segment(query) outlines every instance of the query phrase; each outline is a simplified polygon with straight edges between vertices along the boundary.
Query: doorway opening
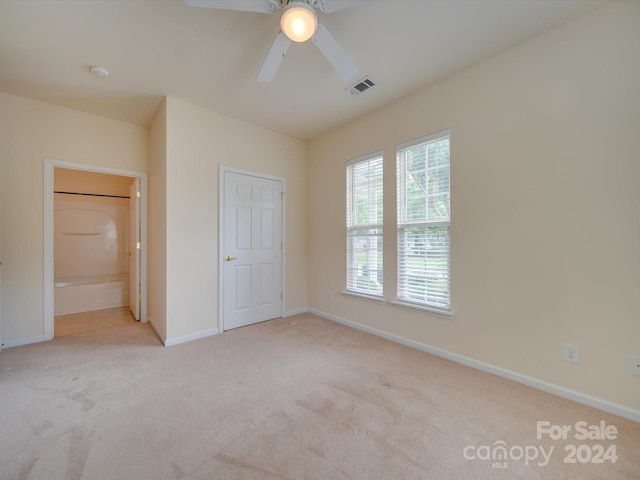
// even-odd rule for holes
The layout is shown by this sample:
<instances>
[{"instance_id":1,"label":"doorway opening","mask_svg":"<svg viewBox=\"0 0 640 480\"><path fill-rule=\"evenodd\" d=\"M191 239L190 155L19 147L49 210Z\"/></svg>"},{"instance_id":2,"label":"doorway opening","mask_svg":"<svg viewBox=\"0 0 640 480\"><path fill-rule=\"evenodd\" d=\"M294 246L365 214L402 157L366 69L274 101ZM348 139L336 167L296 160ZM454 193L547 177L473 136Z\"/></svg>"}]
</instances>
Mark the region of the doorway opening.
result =
<instances>
[{"instance_id":1,"label":"doorway opening","mask_svg":"<svg viewBox=\"0 0 640 480\"><path fill-rule=\"evenodd\" d=\"M44 337L48 340L64 332L69 332L72 324L76 330L83 331L82 319L93 319L117 313L116 317L123 317L122 312L130 311L130 318L146 323L146 199L147 179L145 173L90 166L46 159L45 163L44 256L45 314ZM60 318L60 329L56 319Z\"/></svg>"}]
</instances>

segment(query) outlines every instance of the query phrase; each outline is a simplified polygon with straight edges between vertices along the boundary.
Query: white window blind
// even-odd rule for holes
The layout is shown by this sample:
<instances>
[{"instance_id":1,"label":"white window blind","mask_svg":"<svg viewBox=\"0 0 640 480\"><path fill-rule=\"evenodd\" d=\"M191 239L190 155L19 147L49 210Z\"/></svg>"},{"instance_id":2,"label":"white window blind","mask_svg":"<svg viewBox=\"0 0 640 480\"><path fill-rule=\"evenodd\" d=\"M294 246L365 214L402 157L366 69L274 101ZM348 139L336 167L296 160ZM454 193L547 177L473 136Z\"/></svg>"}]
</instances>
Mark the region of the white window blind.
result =
<instances>
[{"instance_id":1,"label":"white window blind","mask_svg":"<svg viewBox=\"0 0 640 480\"><path fill-rule=\"evenodd\" d=\"M450 288L451 284L450 271L450 132L446 131L399 146L397 152L397 176L398 290L398 300L447 311L451 310Z\"/></svg>"},{"instance_id":2,"label":"white window blind","mask_svg":"<svg viewBox=\"0 0 640 480\"><path fill-rule=\"evenodd\" d=\"M347 210L346 214L347 242L346 289L351 292L379 297L383 297L383 161L382 152L373 155L354 160L347 164Z\"/></svg>"}]
</instances>

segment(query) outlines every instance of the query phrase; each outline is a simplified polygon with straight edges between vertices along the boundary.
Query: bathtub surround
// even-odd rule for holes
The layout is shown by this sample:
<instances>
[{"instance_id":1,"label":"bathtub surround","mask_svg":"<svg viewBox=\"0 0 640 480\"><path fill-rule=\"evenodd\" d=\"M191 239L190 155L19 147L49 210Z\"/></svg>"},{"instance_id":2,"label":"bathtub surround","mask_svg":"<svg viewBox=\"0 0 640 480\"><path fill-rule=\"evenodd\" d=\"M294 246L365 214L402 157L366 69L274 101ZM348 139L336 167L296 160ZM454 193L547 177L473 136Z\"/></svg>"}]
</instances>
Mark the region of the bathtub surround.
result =
<instances>
[{"instance_id":1,"label":"bathtub surround","mask_svg":"<svg viewBox=\"0 0 640 480\"><path fill-rule=\"evenodd\" d=\"M55 278L68 277L87 277L124 274L129 274L129 257L127 253L132 249L129 216L130 205L129 190L134 178L128 177L56 167L54 172L54 258Z\"/></svg>"},{"instance_id":2,"label":"bathtub surround","mask_svg":"<svg viewBox=\"0 0 640 480\"><path fill-rule=\"evenodd\" d=\"M148 325L116 319L112 328L97 317L98 331L84 329L44 344L3 351L0 404L0 456L1 478L63 478L159 480L181 478L204 479L426 479L562 478L635 480L640 469L640 425L308 314L228 331L221 335L164 349ZM536 439L538 420L574 426L579 421L616 427L617 437L614 441L587 442L555 441L546 436ZM565 464L565 443L616 445L617 463L595 464ZM537 446L538 458L526 464L524 459L508 461L508 469L493 468L493 462L466 457L483 456L480 449L502 441L509 447ZM538 448L554 449L546 464Z\"/></svg>"},{"instance_id":3,"label":"bathtub surround","mask_svg":"<svg viewBox=\"0 0 640 480\"><path fill-rule=\"evenodd\" d=\"M130 279L128 273L121 273L116 275L110 274L78 277L58 278L54 279L54 315L57 321L57 316L77 313L108 309L124 306L129 306Z\"/></svg>"},{"instance_id":4,"label":"bathtub surround","mask_svg":"<svg viewBox=\"0 0 640 480\"><path fill-rule=\"evenodd\" d=\"M68 277L88 277L99 275L129 273L129 265L127 253L131 248L129 230L129 199L73 195L54 194L54 264L55 278Z\"/></svg>"}]
</instances>

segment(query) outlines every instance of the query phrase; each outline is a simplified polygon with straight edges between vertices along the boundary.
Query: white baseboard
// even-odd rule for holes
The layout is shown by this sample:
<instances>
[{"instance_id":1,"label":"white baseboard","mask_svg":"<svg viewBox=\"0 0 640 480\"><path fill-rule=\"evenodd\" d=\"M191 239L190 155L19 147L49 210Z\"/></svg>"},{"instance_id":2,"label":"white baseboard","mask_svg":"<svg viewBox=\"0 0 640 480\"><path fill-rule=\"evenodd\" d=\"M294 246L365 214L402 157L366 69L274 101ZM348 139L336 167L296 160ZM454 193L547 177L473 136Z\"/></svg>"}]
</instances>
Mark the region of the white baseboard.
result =
<instances>
[{"instance_id":1,"label":"white baseboard","mask_svg":"<svg viewBox=\"0 0 640 480\"><path fill-rule=\"evenodd\" d=\"M219 328L211 329L187 335L179 337L171 338L167 339L163 341L164 345L168 347L204 338L215 335L219 333Z\"/></svg>"},{"instance_id":2,"label":"white baseboard","mask_svg":"<svg viewBox=\"0 0 640 480\"><path fill-rule=\"evenodd\" d=\"M309 312L332 321L411 347L466 366L523 384L576 402L585 405L640 423L640 410L638 410L572 390L525 375L482 362L413 340L371 327L311 308L308 308Z\"/></svg>"},{"instance_id":3,"label":"white baseboard","mask_svg":"<svg viewBox=\"0 0 640 480\"><path fill-rule=\"evenodd\" d=\"M21 346L36 343L47 341L44 335L37 336L24 338L12 340L8 340L2 341L2 347L3 349Z\"/></svg>"},{"instance_id":4,"label":"white baseboard","mask_svg":"<svg viewBox=\"0 0 640 480\"><path fill-rule=\"evenodd\" d=\"M293 316L300 314L306 313L309 311L306 307L290 310L288 311L283 314L283 318L285 318Z\"/></svg>"}]
</instances>

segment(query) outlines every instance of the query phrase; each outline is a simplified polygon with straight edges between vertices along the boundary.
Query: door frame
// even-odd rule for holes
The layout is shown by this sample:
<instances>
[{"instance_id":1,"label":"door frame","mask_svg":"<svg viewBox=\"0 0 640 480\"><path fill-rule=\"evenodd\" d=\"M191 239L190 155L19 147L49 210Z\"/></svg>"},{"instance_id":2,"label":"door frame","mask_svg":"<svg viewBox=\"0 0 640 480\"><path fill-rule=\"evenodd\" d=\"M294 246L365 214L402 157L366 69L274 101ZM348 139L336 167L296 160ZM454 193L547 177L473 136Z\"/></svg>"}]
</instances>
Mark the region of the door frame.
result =
<instances>
[{"instance_id":1,"label":"door frame","mask_svg":"<svg viewBox=\"0 0 640 480\"><path fill-rule=\"evenodd\" d=\"M225 177L227 172L280 182L282 186L281 227L281 239L282 243L281 258L281 288L282 296L280 308L280 317L284 316L286 301L286 201L286 178L275 176L253 171L239 169L220 165L219 170L219 189L218 230L219 234L218 249L218 316L219 320L218 324L220 333L225 332L224 323L224 271L223 267L224 245L224 229L225 185Z\"/></svg>"},{"instance_id":2,"label":"door frame","mask_svg":"<svg viewBox=\"0 0 640 480\"><path fill-rule=\"evenodd\" d=\"M148 321L147 314L147 212L148 182L147 173L71 162L45 158L44 163L44 294L44 340L52 340L54 336L54 167L123 176L140 179L141 202L140 207L140 236L141 246L140 277L141 291L140 320L143 324Z\"/></svg>"},{"instance_id":3,"label":"door frame","mask_svg":"<svg viewBox=\"0 0 640 480\"><path fill-rule=\"evenodd\" d=\"M140 287L141 269L141 262L142 256L138 244L141 246L141 236L140 232L141 218L141 201L142 197L141 186L141 181L137 178L133 178L129 190L130 195L129 206L129 222L128 237L129 255L129 307L136 320L142 320L141 309L142 300ZM132 263L133 269L136 273L133 279L135 282L131 282Z\"/></svg>"}]
</instances>

